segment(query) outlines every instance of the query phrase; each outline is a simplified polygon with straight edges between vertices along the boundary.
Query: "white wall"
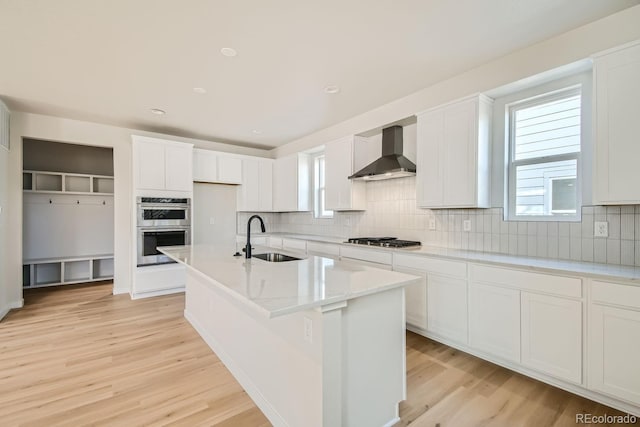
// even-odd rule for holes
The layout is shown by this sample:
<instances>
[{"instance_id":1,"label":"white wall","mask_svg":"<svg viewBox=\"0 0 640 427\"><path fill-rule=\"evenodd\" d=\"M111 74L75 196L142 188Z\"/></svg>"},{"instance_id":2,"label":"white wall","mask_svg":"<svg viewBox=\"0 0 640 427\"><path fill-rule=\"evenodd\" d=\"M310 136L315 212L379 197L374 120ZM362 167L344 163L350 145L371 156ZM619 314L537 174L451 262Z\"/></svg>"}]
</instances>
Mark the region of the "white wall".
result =
<instances>
[{"instance_id":1,"label":"white wall","mask_svg":"<svg viewBox=\"0 0 640 427\"><path fill-rule=\"evenodd\" d=\"M224 144L158 134L92 123L27 113L13 112L11 118L11 151L7 153L0 148L0 203L3 207L3 212L0 216L2 234L0 234L0 263L0 283L2 288L0 304L19 304L22 299L22 138L32 138L52 141L108 147L113 147L115 184L114 197L114 248L115 264L114 293L129 292L131 285L133 251L132 220L133 198L132 193L131 134L145 135L159 138L192 143L198 147L241 154L269 157L268 151ZM5 213L5 206L10 206Z\"/></svg>"},{"instance_id":2,"label":"white wall","mask_svg":"<svg viewBox=\"0 0 640 427\"><path fill-rule=\"evenodd\" d=\"M8 238L9 226L8 216L9 198L9 183L8 179L9 161L10 153L2 147L0 147L0 246L0 318L2 318L7 310L11 308L10 302L20 303L21 299L12 300L8 293L8 277L6 273L8 268L7 258L12 249ZM0 109L4 106L0 101Z\"/></svg>"},{"instance_id":3,"label":"white wall","mask_svg":"<svg viewBox=\"0 0 640 427\"><path fill-rule=\"evenodd\" d=\"M306 150L347 135L358 134L404 119L429 108L475 93L488 91L589 57L593 54L640 38L640 4L542 42L520 50L438 83L400 99L272 150L275 158Z\"/></svg>"}]
</instances>

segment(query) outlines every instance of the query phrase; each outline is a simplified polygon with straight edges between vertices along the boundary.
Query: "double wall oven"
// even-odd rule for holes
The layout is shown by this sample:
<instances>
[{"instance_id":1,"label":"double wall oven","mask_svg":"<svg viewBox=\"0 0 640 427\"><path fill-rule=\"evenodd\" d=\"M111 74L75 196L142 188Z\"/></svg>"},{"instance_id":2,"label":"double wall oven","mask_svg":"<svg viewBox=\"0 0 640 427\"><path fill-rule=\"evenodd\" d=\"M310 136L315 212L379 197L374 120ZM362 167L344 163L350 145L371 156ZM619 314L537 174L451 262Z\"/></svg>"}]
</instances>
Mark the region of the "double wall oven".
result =
<instances>
[{"instance_id":1,"label":"double wall oven","mask_svg":"<svg viewBox=\"0 0 640 427\"><path fill-rule=\"evenodd\" d=\"M157 246L182 246L191 244L191 204L189 198L169 198L137 197L137 266L143 266L172 263L172 260L157 250Z\"/></svg>"}]
</instances>

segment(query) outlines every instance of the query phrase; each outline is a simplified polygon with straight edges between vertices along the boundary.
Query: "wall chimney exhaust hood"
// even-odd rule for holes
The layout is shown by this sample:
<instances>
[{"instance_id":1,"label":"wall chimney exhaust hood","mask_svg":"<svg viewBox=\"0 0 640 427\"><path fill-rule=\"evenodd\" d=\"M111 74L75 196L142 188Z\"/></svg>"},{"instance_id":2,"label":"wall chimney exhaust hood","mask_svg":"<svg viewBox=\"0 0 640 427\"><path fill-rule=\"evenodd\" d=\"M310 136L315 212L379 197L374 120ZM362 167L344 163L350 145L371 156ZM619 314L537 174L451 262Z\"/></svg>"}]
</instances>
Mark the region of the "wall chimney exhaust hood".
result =
<instances>
[{"instance_id":1,"label":"wall chimney exhaust hood","mask_svg":"<svg viewBox=\"0 0 640 427\"><path fill-rule=\"evenodd\" d=\"M382 156L362 169L350 176L349 179L360 180L379 180L413 176L416 174L416 165L403 155L403 128L400 126L392 126L387 128L383 129L382 142Z\"/></svg>"}]
</instances>

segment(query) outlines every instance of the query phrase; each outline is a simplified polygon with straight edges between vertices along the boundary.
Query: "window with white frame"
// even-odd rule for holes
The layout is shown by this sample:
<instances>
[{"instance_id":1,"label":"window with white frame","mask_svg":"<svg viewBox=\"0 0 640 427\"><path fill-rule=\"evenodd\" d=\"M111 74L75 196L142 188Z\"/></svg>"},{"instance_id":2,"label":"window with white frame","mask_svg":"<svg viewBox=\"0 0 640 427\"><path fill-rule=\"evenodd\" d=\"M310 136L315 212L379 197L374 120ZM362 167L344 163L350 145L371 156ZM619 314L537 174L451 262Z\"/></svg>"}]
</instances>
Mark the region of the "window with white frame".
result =
<instances>
[{"instance_id":1,"label":"window with white frame","mask_svg":"<svg viewBox=\"0 0 640 427\"><path fill-rule=\"evenodd\" d=\"M509 119L508 204L509 219L544 220L580 220L580 200L581 104L581 94L580 87L573 87L514 103L508 106Z\"/></svg>"},{"instance_id":2,"label":"window with white frame","mask_svg":"<svg viewBox=\"0 0 640 427\"><path fill-rule=\"evenodd\" d=\"M313 161L314 167L313 182L314 180L314 213L316 218L333 218L333 211L325 209L325 157L322 153L315 156Z\"/></svg>"}]
</instances>

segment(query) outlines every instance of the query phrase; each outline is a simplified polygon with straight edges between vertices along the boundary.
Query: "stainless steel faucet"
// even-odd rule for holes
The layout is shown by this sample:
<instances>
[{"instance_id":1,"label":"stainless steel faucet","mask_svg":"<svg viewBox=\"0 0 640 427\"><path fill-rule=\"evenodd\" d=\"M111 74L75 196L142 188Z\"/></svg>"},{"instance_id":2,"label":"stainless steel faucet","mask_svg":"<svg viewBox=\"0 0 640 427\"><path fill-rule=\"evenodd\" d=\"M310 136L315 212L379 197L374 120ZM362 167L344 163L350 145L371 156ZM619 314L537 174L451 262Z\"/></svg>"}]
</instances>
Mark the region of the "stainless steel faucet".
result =
<instances>
[{"instance_id":1,"label":"stainless steel faucet","mask_svg":"<svg viewBox=\"0 0 640 427\"><path fill-rule=\"evenodd\" d=\"M264 223L262 218L258 215L254 215L249 218L249 219L247 223L247 242L245 248L245 258L249 259L250 257L251 259L251 244L250 239L251 221L256 218L260 221L261 229L261 230L264 234L266 231Z\"/></svg>"}]
</instances>

